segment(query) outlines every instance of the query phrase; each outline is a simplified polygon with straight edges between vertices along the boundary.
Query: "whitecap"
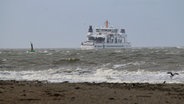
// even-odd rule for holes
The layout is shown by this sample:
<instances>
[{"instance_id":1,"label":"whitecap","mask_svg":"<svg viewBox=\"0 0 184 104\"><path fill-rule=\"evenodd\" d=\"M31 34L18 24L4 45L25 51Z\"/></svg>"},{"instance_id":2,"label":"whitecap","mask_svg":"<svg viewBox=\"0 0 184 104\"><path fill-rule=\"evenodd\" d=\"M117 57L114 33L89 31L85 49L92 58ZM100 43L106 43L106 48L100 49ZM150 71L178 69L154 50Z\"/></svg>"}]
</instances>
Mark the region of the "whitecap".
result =
<instances>
[{"instance_id":1,"label":"whitecap","mask_svg":"<svg viewBox=\"0 0 184 104\"><path fill-rule=\"evenodd\" d=\"M115 68L125 67L128 65L126 64L115 64L115 66L114 64L112 68L117 69Z\"/></svg>"},{"instance_id":2,"label":"whitecap","mask_svg":"<svg viewBox=\"0 0 184 104\"><path fill-rule=\"evenodd\" d=\"M133 71L123 70L117 70L105 68L101 68L94 70L84 69L80 68L74 69L67 69L60 68L56 69L52 69L35 71L0 71L0 80L35 80L53 82L66 82L64 81L72 82L94 82L98 83L102 82L113 83L125 83L123 82L130 83L163 83L165 80L167 84L168 83L184 83L183 78L184 80L184 71L175 71L180 74L175 76L171 79L170 76L164 71L154 71L154 72L142 70Z\"/></svg>"}]
</instances>

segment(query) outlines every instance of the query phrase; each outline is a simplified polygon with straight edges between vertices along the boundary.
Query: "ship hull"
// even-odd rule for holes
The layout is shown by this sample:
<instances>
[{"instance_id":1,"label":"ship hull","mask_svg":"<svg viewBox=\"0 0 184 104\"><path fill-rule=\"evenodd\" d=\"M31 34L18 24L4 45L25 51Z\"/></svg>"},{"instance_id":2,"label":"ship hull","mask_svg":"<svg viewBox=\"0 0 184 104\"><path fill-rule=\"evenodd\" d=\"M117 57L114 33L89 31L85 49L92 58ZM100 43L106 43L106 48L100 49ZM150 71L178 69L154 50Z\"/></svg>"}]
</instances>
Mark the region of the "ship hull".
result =
<instances>
[{"instance_id":1,"label":"ship hull","mask_svg":"<svg viewBox=\"0 0 184 104\"><path fill-rule=\"evenodd\" d=\"M94 45L88 44L90 45L86 44L82 44L84 45L81 45L81 49L83 50L96 49L118 49L116 48L120 49L125 48L130 48L131 47L130 44L92 44Z\"/></svg>"}]
</instances>

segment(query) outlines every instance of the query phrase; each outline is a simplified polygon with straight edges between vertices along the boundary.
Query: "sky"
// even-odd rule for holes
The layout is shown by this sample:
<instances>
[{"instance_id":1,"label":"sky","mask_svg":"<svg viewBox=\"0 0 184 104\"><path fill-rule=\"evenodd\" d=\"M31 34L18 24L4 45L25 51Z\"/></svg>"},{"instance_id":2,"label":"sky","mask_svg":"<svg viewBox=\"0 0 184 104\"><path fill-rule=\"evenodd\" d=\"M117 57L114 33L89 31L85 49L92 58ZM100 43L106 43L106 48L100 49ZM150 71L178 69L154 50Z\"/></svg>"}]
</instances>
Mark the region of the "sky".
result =
<instances>
[{"instance_id":1,"label":"sky","mask_svg":"<svg viewBox=\"0 0 184 104\"><path fill-rule=\"evenodd\" d=\"M80 48L81 42L86 40L86 35L88 30L89 24L97 27L104 25L105 21L108 20L112 26L119 28L124 28L128 36L128 40L132 45L134 47L148 47L179 46L184 46L184 0L0 0L0 48L30 48L30 42L33 42L36 48Z\"/></svg>"}]
</instances>

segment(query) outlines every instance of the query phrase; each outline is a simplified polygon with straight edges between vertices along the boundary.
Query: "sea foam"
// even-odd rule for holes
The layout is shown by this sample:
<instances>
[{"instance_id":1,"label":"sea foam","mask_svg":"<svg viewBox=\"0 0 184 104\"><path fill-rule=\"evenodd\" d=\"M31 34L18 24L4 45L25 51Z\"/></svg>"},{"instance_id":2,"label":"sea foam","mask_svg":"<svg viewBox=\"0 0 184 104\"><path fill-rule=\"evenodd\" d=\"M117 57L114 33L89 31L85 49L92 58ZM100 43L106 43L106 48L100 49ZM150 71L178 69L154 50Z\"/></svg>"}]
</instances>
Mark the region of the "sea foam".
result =
<instances>
[{"instance_id":1,"label":"sea foam","mask_svg":"<svg viewBox=\"0 0 184 104\"><path fill-rule=\"evenodd\" d=\"M60 68L56 69L52 69L36 71L0 71L0 80L16 80L20 81L21 80L25 80L29 81L34 80L45 81L58 83L56 82L63 82L67 81L72 83L83 82L91 82L99 83L103 82L112 83L163 83L165 80L166 82L167 83L184 83L184 71L178 71L176 72L180 74L175 76L171 79L169 74L167 74L167 72L162 71L157 71L153 72L141 70L133 71L121 70L117 70L105 68L101 68L91 71L85 69L79 68L75 69L64 69Z\"/></svg>"}]
</instances>

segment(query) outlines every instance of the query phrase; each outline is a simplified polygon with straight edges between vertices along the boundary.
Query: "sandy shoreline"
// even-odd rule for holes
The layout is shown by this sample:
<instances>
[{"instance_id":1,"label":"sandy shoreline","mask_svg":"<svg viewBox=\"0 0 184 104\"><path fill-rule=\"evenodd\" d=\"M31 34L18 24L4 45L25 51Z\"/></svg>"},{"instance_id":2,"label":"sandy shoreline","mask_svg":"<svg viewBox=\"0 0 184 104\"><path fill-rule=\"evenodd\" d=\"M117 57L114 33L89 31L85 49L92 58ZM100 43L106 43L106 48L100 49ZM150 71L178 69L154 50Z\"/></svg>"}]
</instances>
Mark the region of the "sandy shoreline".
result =
<instances>
[{"instance_id":1,"label":"sandy shoreline","mask_svg":"<svg viewBox=\"0 0 184 104\"><path fill-rule=\"evenodd\" d=\"M30 103L30 104L34 103L39 104L182 104L184 101L184 84L158 84L138 83L130 83L132 84L124 83L119 84L117 83L82 83L51 83L35 81L0 81L0 104L26 104Z\"/></svg>"}]
</instances>

